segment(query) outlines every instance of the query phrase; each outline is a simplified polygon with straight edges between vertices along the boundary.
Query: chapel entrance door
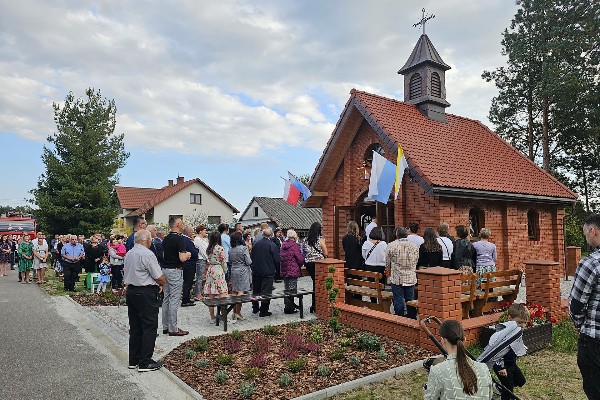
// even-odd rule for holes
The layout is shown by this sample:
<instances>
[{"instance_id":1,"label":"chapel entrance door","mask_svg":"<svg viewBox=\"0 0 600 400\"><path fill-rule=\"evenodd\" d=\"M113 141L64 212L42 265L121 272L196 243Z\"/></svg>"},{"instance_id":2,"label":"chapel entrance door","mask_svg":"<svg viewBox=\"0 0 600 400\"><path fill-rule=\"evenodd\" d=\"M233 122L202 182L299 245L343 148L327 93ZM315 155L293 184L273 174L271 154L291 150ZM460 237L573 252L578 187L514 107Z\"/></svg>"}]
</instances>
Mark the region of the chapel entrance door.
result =
<instances>
[{"instance_id":1,"label":"chapel entrance door","mask_svg":"<svg viewBox=\"0 0 600 400\"><path fill-rule=\"evenodd\" d=\"M334 209L334 236L333 234L334 242L332 245L334 252L334 258L340 259L344 252L341 243L342 237L345 235L348 222L356 220L356 206L335 206Z\"/></svg>"}]
</instances>

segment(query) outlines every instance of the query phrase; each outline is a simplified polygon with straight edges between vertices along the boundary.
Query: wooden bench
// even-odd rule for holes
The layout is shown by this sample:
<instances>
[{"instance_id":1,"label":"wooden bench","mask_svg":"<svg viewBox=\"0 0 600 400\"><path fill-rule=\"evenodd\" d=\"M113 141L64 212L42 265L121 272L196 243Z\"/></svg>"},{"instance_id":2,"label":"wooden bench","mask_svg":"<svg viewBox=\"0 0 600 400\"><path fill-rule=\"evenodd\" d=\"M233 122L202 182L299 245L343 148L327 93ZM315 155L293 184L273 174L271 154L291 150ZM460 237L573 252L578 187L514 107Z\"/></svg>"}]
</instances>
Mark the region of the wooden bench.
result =
<instances>
[{"instance_id":1,"label":"wooden bench","mask_svg":"<svg viewBox=\"0 0 600 400\"><path fill-rule=\"evenodd\" d=\"M205 297L202 301L207 306L213 306L217 307L215 315L216 318L215 325L219 327L220 321L223 321L223 325L224 331L227 331L227 316L234 306L238 304L249 303L253 301L257 301L270 300L288 297L297 297L299 300L300 319L304 319L303 300L303 296L313 294L312 290L304 289L299 289L295 291L288 291L286 290L274 292L270 295L257 295L247 294L240 296L231 296L224 298L211 298Z\"/></svg>"},{"instance_id":2,"label":"wooden bench","mask_svg":"<svg viewBox=\"0 0 600 400\"><path fill-rule=\"evenodd\" d=\"M463 319L467 319L470 318L470 311L474 308L474 304L478 297L479 296L483 296L483 291L477 291L476 288L477 274L462 274L461 277L461 294L462 316ZM411 307L418 308L418 300L406 301L406 305Z\"/></svg>"},{"instance_id":3,"label":"wooden bench","mask_svg":"<svg viewBox=\"0 0 600 400\"><path fill-rule=\"evenodd\" d=\"M482 285L482 290L476 290L476 298L474 306L476 316L480 316L487 312L500 308L503 302L507 302L512 303L516 298L518 294L523 274L523 270L509 270L505 271L488 272L483 276L486 281ZM497 299L502 296L502 301Z\"/></svg>"},{"instance_id":4,"label":"wooden bench","mask_svg":"<svg viewBox=\"0 0 600 400\"><path fill-rule=\"evenodd\" d=\"M389 314L392 300L392 293L384 290L386 286L381 282L382 278L382 273L352 269L345 269L345 300L346 304L354 305L368 308L388 313ZM377 303L374 303L362 300L362 296L365 296L377 299ZM372 280L364 280L360 278L371 278ZM355 295L361 296L358 299Z\"/></svg>"}]
</instances>

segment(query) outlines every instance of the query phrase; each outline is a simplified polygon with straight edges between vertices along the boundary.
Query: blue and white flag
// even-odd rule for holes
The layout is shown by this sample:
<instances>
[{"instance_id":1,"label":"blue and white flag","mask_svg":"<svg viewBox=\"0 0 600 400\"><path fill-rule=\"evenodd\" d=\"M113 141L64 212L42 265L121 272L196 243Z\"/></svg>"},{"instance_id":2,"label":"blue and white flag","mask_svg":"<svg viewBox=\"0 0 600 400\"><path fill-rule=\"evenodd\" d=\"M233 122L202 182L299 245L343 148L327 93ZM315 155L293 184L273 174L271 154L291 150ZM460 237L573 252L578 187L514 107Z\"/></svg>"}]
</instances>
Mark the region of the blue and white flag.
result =
<instances>
[{"instance_id":1,"label":"blue and white flag","mask_svg":"<svg viewBox=\"0 0 600 400\"><path fill-rule=\"evenodd\" d=\"M382 203L387 204L390 196L391 191L396 179L396 166L378 153L374 151L373 156L370 179L368 197Z\"/></svg>"}]
</instances>

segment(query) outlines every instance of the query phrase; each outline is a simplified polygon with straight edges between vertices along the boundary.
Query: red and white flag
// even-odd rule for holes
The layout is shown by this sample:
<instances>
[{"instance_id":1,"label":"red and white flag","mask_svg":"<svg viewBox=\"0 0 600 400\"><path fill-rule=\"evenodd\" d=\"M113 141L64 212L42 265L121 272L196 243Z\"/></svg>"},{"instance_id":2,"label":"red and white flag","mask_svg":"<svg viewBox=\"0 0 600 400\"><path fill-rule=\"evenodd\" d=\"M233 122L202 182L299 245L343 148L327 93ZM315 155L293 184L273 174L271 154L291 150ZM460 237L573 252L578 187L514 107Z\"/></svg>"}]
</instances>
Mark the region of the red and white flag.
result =
<instances>
[{"instance_id":1,"label":"red and white flag","mask_svg":"<svg viewBox=\"0 0 600 400\"><path fill-rule=\"evenodd\" d=\"M290 204L296 206L298 202L301 193L299 189L295 187L291 181L287 179L284 179L285 183L283 199Z\"/></svg>"}]
</instances>

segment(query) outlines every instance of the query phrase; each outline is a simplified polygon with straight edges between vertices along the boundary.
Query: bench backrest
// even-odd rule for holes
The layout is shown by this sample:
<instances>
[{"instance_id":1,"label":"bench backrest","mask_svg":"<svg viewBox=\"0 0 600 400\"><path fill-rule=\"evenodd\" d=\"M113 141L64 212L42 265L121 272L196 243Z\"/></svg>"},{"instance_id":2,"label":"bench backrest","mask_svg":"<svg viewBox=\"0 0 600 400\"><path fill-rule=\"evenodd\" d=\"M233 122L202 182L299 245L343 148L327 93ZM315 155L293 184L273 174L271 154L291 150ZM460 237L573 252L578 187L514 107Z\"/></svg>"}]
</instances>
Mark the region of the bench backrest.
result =
<instances>
[{"instance_id":1,"label":"bench backrest","mask_svg":"<svg viewBox=\"0 0 600 400\"><path fill-rule=\"evenodd\" d=\"M470 296L468 301L469 305L469 310L473 308L473 302L474 304L476 286L477 276L476 274L462 274L461 277L461 293Z\"/></svg>"},{"instance_id":2,"label":"bench backrest","mask_svg":"<svg viewBox=\"0 0 600 400\"><path fill-rule=\"evenodd\" d=\"M502 303L506 301L513 302L518 294L523 273L523 270L509 270L505 271L488 272L484 275L486 281L482 288L484 292L484 305L481 311L486 312L500 308ZM490 291L494 290L503 289L503 301L489 301L492 297L497 297L497 295Z\"/></svg>"},{"instance_id":3,"label":"bench backrest","mask_svg":"<svg viewBox=\"0 0 600 400\"><path fill-rule=\"evenodd\" d=\"M361 270L351 269L345 269L345 284L350 285L366 287L376 290L377 294L378 301L381 302L382 297L380 292L385 289L385 285L381 283L382 275L381 273ZM375 281L368 281L357 278L373 278Z\"/></svg>"}]
</instances>

